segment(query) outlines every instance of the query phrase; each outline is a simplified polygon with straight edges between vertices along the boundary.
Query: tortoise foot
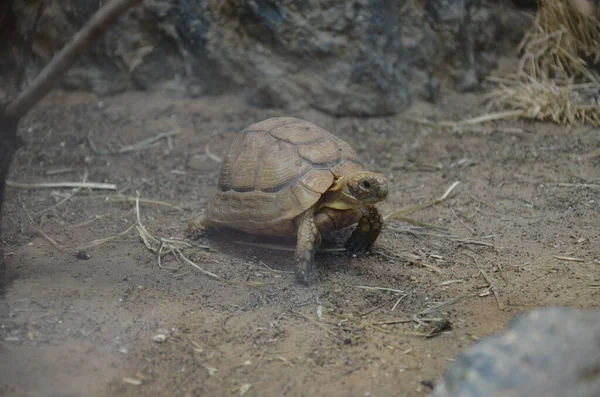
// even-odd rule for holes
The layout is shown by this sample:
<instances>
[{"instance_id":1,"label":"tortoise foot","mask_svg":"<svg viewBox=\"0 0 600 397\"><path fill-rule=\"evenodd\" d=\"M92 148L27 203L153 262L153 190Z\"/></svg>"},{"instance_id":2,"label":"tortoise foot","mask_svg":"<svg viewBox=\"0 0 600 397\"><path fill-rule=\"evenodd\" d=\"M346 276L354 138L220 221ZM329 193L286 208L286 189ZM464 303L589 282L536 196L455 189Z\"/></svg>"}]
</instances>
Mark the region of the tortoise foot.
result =
<instances>
[{"instance_id":1,"label":"tortoise foot","mask_svg":"<svg viewBox=\"0 0 600 397\"><path fill-rule=\"evenodd\" d=\"M351 254L359 255L367 253L372 247L375 241L378 237L382 229L383 223L383 218L380 212L373 206L363 209L363 215L359 221L357 226L350 238L346 241L345 246L346 251Z\"/></svg>"},{"instance_id":2,"label":"tortoise foot","mask_svg":"<svg viewBox=\"0 0 600 397\"><path fill-rule=\"evenodd\" d=\"M191 221L188 225L185 231L185 236L190 239L195 240L205 236L210 235L212 228L206 226L206 222L205 218L201 216Z\"/></svg>"},{"instance_id":3,"label":"tortoise foot","mask_svg":"<svg viewBox=\"0 0 600 397\"><path fill-rule=\"evenodd\" d=\"M373 244L367 239L360 237L355 237L354 235L348 239L344 245L347 253L355 255L361 255L365 254L370 251Z\"/></svg>"}]
</instances>

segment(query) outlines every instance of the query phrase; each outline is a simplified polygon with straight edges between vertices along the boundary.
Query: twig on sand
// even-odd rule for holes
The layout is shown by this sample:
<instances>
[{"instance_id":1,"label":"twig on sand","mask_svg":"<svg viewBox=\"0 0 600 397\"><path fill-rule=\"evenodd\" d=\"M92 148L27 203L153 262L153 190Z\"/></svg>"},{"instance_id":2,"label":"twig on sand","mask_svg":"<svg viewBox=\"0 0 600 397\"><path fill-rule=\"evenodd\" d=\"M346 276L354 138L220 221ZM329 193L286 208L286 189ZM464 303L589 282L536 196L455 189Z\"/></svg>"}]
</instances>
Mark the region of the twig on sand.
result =
<instances>
[{"instance_id":1,"label":"twig on sand","mask_svg":"<svg viewBox=\"0 0 600 397\"><path fill-rule=\"evenodd\" d=\"M427 208L438 204L444 201L450 194L460 183L459 181L455 181L444 193L440 198L433 200L423 204L410 207L384 216L384 220L387 220L389 218L393 218L399 216L406 216L410 214Z\"/></svg>"},{"instance_id":2,"label":"twig on sand","mask_svg":"<svg viewBox=\"0 0 600 397\"><path fill-rule=\"evenodd\" d=\"M262 261L259 261L259 263L265 267L269 271L278 274L294 275L295 273L296 272L290 271L286 271L274 269L272 268Z\"/></svg>"},{"instance_id":3,"label":"twig on sand","mask_svg":"<svg viewBox=\"0 0 600 397\"><path fill-rule=\"evenodd\" d=\"M492 244L485 242L472 240L466 239L461 239L449 238L449 240L454 242L468 244L478 245L490 247L494 248L496 247Z\"/></svg>"},{"instance_id":4,"label":"twig on sand","mask_svg":"<svg viewBox=\"0 0 600 397\"><path fill-rule=\"evenodd\" d=\"M93 217L85 221L75 225L71 226L71 228L77 228L85 226L95 221L102 219L105 216L95 215Z\"/></svg>"},{"instance_id":5,"label":"twig on sand","mask_svg":"<svg viewBox=\"0 0 600 397\"><path fill-rule=\"evenodd\" d=\"M478 266L478 268L482 276L488 284L489 285L489 289L493 294L500 310L504 310L504 306L500 297L494 285L489 277L485 271Z\"/></svg>"},{"instance_id":6,"label":"twig on sand","mask_svg":"<svg viewBox=\"0 0 600 397\"><path fill-rule=\"evenodd\" d=\"M565 261L578 262L585 262L585 260L580 258L571 257L565 256L554 256L554 258Z\"/></svg>"},{"instance_id":7,"label":"twig on sand","mask_svg":"<svg viewBox=\"0 0 600 397\"><path fill-rule=\"evenodd\" d=\"M257 286L263 286L265 283L257 282L243 282L231 280L224 279L217 275L202 268L195 263L189 259L183 254L179 248L176 248L175 250L182 260L183 260L191 266L198 270L209 277L222 282L233 285Z\"/></svg>"},{"instance_id":8,"label":"twig on sand","mask_svg":"<svg viewBox=\"0 0 600 397\"><path fill-rule=\"evenodd\" d=\"M455 218L459 221L459 223L473 235L475 234L475 231L470 227L466 225L462 219L460 219L454 210L452 206L450 206L450 209Z\"/></svg>"},{"instance_id":9,"label":"twig on sand","mask_svg":"<svg viewBox=\"0 0 600 397\"><path fill-rule=\"evenodd\" d=\"M13 188L31 189L42 188L81 188L86 189L109 190L117 190L117 186L114 184L103 183L85 182L61 182L39 183L23 183L10 181L6 181L6 185Z\"/></svg>"},{"instance_id":10,"label":"twig on sand","mask_svg":"<svg viewBox=\"0 0 600 397\"><path fill-rule=\"evenodd\" d=\"M458 129L462 127L475 125L487 122L500 120L510 118L515 118L522 115L523 111L519 110L510 110L493 113L490 113L475 117L458 121L443 121L437 122L424 119L408 117L406 119L413 122L439 128L449 128Z\"/></svg>"},{"instance_id":11,"label":"twig on sand","mask_svg":"<svg viewBox=\"0 0 600 397\"><path fill-rule=\"evenodd\" d=\"M337 334L323 324L311 318L300 312L295 311L290 309L289 312L296 316L301 317L313 324L321 328L331 335L337 338Z\"/></svg>"},{"instance_id":12,"label":"twig on sand","mask_svg":"<svg viewBox=\"0 0 600 397\"><path fill-rule=\"evenodd\" d=\"M87 243L82 244L76 247L75 248L76 251L88 249L102 244L111 241L115 240L125 235L136 226L132 225L124 231L116 235L104 238L94 240Z\"/></svg>"},{"instance_id":13,"label":"twig on sand","mask_svg":"<svg viewBox=\"0 0 600 397\"><path fill-rule=\"evenodd\" d=\"M180 211L184 211L181 208L169 203L155 200L140 198L121 195L111 197L105 201L106 203L115 202L124 202L135 203L137 199L141 203L151 204L155 205L164 206Z\"/></svg>"},{"instance_id":14,"label":"twig on sand","mask_svg":"<svg viewBox=\"0 0 600 397\"><path fill-rule=\"evenodd\" d=\"M30 214L26 211L25 211L31 222L34 229L39 233L49 242L56 248L60 251L65 253L70 252L83 250L91 248L105 243L111 241L115 240L123 236L133 229L134 225L131 226L124 231L113 236L98 239L85 243L79 245L74 247L67 247L59 243L53 238L37 226Z\"/></svg>"},{"instance_id":15,"label":"twig on sand","mask_svg":"<svg viewBox=\"0 0 600 397\"><path fill-rule=\"evenodd\" d=\"M357 285L359 286L354 286L357 288L369 290L385 291L389 291L397 293L401 293L405 292L401 290L384 287L376 287Z\"/></svg>"},{"instance_id":16,"label":"twig on sand","mask_svg":"<svg viewBox=\"0 0 600 397\"><path fill-rule=\"evenodd\" d=\"M34 215L38 215L54 209L58 207L64 203L68 201L82 190L82 189L83 188L79 187L73 190L72 193L55 204L43 210L34 213ZM82 182L86 182L87 176L88 175L87 171L84 175Z\"/></svg>"},{"instance_id":17,"label":"twig on sand","mask_svg":"<svg viewBox=\"0 0 600 397\"><path fill-rule=\"evenodd\" d=\"M414 290L403 295L396 301L391 310L392 311L394 311L396 308L401 302L403 300L407 297L415 292L416 292L417 289Z\"/></svg>"},{"instance_id":18,"label":"twig on sand","mask_svg":"<svg viewBox=\"0 0 600 397\"><path fill-rule=\"evenodd\" d=\"M173 238L161 238L160 240L151 235L142 223L140 215L139 193L135 202L136 221L137 223L136 227L141 238L146 248L157 255L173 254L173 255L207 276L215 280L232 285L259 286L265 285L260 282L243 282L225 279L211 272L204 269L193 261L183 254L182 250L186 248L190 248L191 244L184 240Z\"/></svg>"},{"instance_id":19,"label":"twig on sand","mask_svg":"<svg viewBox=\"0 0 600 397\"><path fill-rule=\"evenodd\" d=\"M582 188L595 189L600 189L600 185L598 184L577 183L576 183L558 183L557 186L562 187Z\"/></svg>"},{"instance_id":20,"label":"twig on sand","mask_svg":"<svg viewBox=\"0 0 600 397\"><path fill-rule=\"evenodd\" d=\"M270 249L274 250L291 252L295 252L296 248L295 246L276 244L272 244L251 242L239 240L234 240L233 243L243 245L254 247ZM339 248L318 248L317 251L319 253L336 253L345 252L345 248L341 247Z\"/></svg>"},{"instance_id":21,"label":"twig on sand","mask_svg":"<svg viewBox=\"0 0 600 397\"><path fill-rule=\"evenodd\" d=\"M413 254L407 253L403 253L401 254L397 253L391 249L383 246L378 247L387 252L388 253L376 252L380 255L390 258L395 259L399 259L404 260L412 264L415 264L432 270L440 274L444 274L440 267L434 265L428 264L420 260L421 258Z\"/></svg>"},{"instance_id":22,"label":"twig on sand","mask_svg":"<svg viewBox=\"0 0 600 397\"><path fill-rule=\"evenodd\" d=\"M399 299L395 296L370 309L369 310L359 314L359 317L364 317L383 307L392 301L396 301L391 310L393 312L403 299L404 299L408 296L414 293L419 287L416 288L416 289L408 293L403 294ZM365 289L373 290L390 291L399 294L404 293L401 290L384 287L376 287L358 286L354 287Z\"/></svg>"},{"instance_id":23,"label":"twig on sand","mask_svg":"<svg viewBox=\"0 0 600 397\"><path fill-rule=\"evenodd\" d=\"M228 333L230 333L229 332L226 327L228 321L234 316L242 312L252 304L250 303L249 303L244 306L227 315L223 321L221 328Z\"/></svg>"},{"instance_id":24,"label":"twig on sand","mask_svg":"<svg viewBox=\"0 0 600 397\"><path fill-rule=\"evenodd\" d=\"M462 295L442 302L436 302L431 304L430 306L415 314L413 317L418 316L430 314L440 310L442 308L456 304L469 296L466 295Z\"/></svg>"},{"instance_id":25,"label":"twig on sand","mask_svg":"<svg viewBox=\"0 0 600 397\"><path fill-rule=\"evenodd\" d=\"M357 314L361 317L365 317L370 314L382 308L389 303L397 299L396 298L395 296L390 299L386 300L378 305L364 312Z\"/></svg>"},{"instance_id":26,"label":"twig on sand","mask_svg":"<svg viewBox=\"0 0 600 397\"><path fill-rule=\"evenodd\" d=\"M211 152L210 147L210 141L205 147L205 156L218 163L220 163L224 160L221 157Z\"/></svg>"},{"instance_id":27,"label":"twig on sand","mask_svg":"<svg viewBox=\"0 0 600 397\"><path fill-rule=\"evenodd\" d=\"M134 144L125 146L116 151L102 151L96 148L96 147L90 136L88 134L88 142L93 152L97 155L110 155L123 154L131 152L143 150L149 148L153 144L163 139L168 139L173 136L179 134L179 131L175 130L163 133L162 133L152 137L144 139Z\"/></svg>"},{"instance_id":28,"label":"twig on sand","mask_svg":"<svg viewBox=\"0 0 600 397\"><path fill-rule=\"evenodd\" d=\"M47 234L40 228L37 225L34 221L30 214L25 210L26 213L32 224L32 228L42 235L48 242L57 249L62 252L67 252L70 250L57 242L57 241Z\"/></svg>"},{"instance_id":29,"label":"twig on sand","mask_svg":"<svg viewBox=\"0 0 600 397\"><path fill-rule=\"evenodd\" d=\"M417 313L416 313L411 316L412 320L420 326L423 326L428 320L420 318L418 317L433 313L443 308L456 304L465 298L470 296L466 295L462 295L457 297L441 302L432 303L426 308ZM428 337L434 336L435 331L425 335ZM439 318L438 321L442 321Z\"/></svg>"}]
</instances>

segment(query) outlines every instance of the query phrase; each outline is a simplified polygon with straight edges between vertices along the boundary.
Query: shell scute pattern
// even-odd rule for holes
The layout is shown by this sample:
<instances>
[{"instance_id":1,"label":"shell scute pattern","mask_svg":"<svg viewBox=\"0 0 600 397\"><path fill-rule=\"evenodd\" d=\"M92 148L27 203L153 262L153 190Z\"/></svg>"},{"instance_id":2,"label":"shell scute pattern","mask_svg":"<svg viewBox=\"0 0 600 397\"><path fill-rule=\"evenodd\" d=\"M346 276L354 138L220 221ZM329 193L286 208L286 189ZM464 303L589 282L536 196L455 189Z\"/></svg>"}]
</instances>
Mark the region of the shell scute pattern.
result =
<instances>
[{"instance_id":1,"label":"shell scute pattern","mask_svg":"<svg viewBox=\"0 0 600 397\"><path fill-rule=\"evenodd\" d=\"M218 191L207 207L207 217L214 225L227 226L246 231L263 233L271 231L275 234L293 232L294 228L293 222L296 217L317 203L321 197L332 185L335 178L348 171L357 171L362 169L355 152L348 144L316 125L299 119L287 117L269 119L252 125L240 133L234 141L222 165L219 180Z\"/></svg>"}]
</instances>

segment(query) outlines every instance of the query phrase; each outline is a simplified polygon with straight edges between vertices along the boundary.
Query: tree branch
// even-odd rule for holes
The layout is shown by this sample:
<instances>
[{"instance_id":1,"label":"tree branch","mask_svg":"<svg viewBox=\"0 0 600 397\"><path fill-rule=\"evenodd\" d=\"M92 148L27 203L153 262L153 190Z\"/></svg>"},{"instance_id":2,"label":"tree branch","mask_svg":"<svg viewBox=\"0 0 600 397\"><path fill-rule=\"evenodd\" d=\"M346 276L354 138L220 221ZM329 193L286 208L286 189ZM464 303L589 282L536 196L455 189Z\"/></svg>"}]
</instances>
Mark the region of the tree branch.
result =
<instances>
[{"instance_id":1,"label":"tree branch","mask_svg":"<svg viewBox=\"0 0 600 397\"><path fill-rule=\"evenodd\" d=\"M143 0L112 0L102 7L72 39L50 62L35 79L30 87L19 95L5 109L2 116L13 120L19 120L24 116L57 84L64 74L89 47L92 42L96 39L123 13L132 6L139 4Z\"/></svg>"},{"instance_id":2,"label":"tree branch","mask_svg":"<svg viewBox=\"0 0 600 397\"><path fill-rule=\"evenodd\" d=\"M21 61L18 67L17 76L15 80L15 86L18 93L21 89L22 83L26 72L27 67L31 57L32 53L33 40L37 29L38 24L45 6L45 0L40 0L32 26L25 41L22 53Z\"/></svg>"}]
</instances>

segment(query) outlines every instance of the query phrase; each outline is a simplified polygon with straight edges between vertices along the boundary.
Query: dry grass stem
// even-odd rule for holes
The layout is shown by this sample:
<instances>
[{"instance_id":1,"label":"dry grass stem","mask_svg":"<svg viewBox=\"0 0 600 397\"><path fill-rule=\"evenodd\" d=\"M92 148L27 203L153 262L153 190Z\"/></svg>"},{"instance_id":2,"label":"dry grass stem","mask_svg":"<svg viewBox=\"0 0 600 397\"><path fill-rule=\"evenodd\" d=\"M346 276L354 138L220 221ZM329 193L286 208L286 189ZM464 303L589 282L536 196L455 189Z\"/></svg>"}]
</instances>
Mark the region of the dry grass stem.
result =
<instances>
[{"instance_id":1,"label":"dry grass stem","mask_svg":"<svg viewBox=\"0 0 600 397\"><path fill-rule=\"evenodd\" d=\"M391 310L392 311L394 311L401 302L403 300L407 297L416 292L416 289L412 291L403 295L396 301Z\"/></svg>"},{"instance_id":2,"label":"dry grass stem","mask_svg":"<svg viewBox=\"0 0 600 397\"><path fill-rule=\"evenodd\" d=\"M278 274L294 275L296 273L292 271L287 271L277 270L272 268L262 261L259 261L259 263L269 270L268 271Z\"/></svg>"},{"instance_id":3,"label":"dry grass stem","mask_svg":"<svg viewBox=\"0 0 600 397\"><path fill-rule=\"evenodd\" d=\"M103 216L95 215L90 219L88 220L75 225L71 226L71 228L77 228L85 226L92 223L93 222L98 220L103 219Z\"/></svg>"},{"instance_id":4,"label":"dry grass stem","mask_svg":"<svg viewBox=\"0 0 600 397\"><path fill-rule=\"evenodd\" d=\"M23 183L10 181L6 181L6 185L13 188L33 189L40 188L82 188L86 189L109 190L117 190L117 186L114 184L103 183L83 182L67 182L45 183Z\"/></svg>"},{"instance_id":5,"label":"dry grass stem","mask_svg":"<svg viewBox=\"0 0 600 397\"><path fill-rule=\"evenodd\" d=\"M139 379L134 378L124 377L123 379L122 377L122 382L132 385L136 386L140 386L142 383L143 382Z\"/></svg>"},{"instance_id":6,"label":"dry grass stem","mask_svg":"<svg viewBox=\"0 0 600 397\"><path fill-rule=\"evenodd\" d=\"M280 251L295 252L296 248L297 247L293 246L278 244L258 243L239 240L234 240L233 243L243 245L254 247L263 248ZM319 253L336 253L345 252L345 248L341 247L339 248L318 248L317 251Z\"/></svg>"},{"instance_id":7,"label":"dry grass stem","mask_svg":"<svg viewBox=\"0 0 600 397\"><path fill-rule=\"evenodd\" d=\"M45 175L51 176L52 175L56 175L68 173L73 172L77 171L76 170L75 168L61 168L63 169L59 169L49 170L45 172Z\"/></svg>"},{"instance_id":8,"label":"dry grass stem","mask_svg":"<svg viewBox=\"0 0 600 397\"><path fill-rule=\"evenodd\" d=\"M293 310L289 310L292 314L298 317L300 317L306 320L324 330L329 334L337 338L337 334L333 331L323 324L311 318L300 312L299 312Z\"/></svg>"},{"instance_id":9,"label":"dry grass stem","mask_svg":"<svg viewBox=\"0 0 600 397\"><path fill-rule=\"evenodd\" d=\"M554 258L565 261L576 262L585 262L585 260L583 259L573 257L563 256L554 256Z\"/></svg>"},{"instance_id":10,"label":"dry grass stem","mask_svg":"<svg viewBox=\"0 0 600 397\"><path fill-rule=\"evenodd\" d=\"M451 241L459 243L469 244L485 246L490 247L496 249L496 247L492 244L485 242L472 240L466 239L458 239L450 238Z\"/></svg>"},{"instance_id":11,"label":"dry grass stem","mask_svg":"<svg viewBox=\"0 0 600 397\"><path fill-rule=\"evenodd\" d=\"M174 130L168 132L162 133L157 135L140 141L134 144L125 146L116 151L102 151L97 149L95 145L90 136L88 136L88 142L93 152L98 155L110 155L123 154L136 151L140 151L152 147L153 144L158 142L163 139L169 139L173 136L179 134L179 131Z\"/></svg>"},{"instance_id":12,"label":"dry grass stem","mask_svg":"<svg viewBox=\"0 0 600 397\"><path fill-rule=\"evenodd\" d=\"M593 189L600 189L600 185L596 184L578 183L559 183L558 186L561 187L584 188Z\"/></svg>"},{"instance_id":13,"label":"dry grass stem","mask_svg":"<svg viewBox=\"0 0 600 397\"><path fill-rule=\"evenodd\" d=\"M386 300L385 301L374 307L364 312L357 314L361 317L365 317L370 314L382 308L396 299L396 297L392 297L394 298Z\"/></svg>"},{"instance_id":14,"label":"dry grass stem","mask_svg":"<svg viewBox=\"0 0 600 397\"><path fill-rule=\"evenodd\" d=\"M117 195L118 196L111 197L105 201L106 203L117 202L122 202L135 203L137 199L141 203L151 204L153 205L164 206L180 211L184 210L172 204L165 202L155 200L140 198L133 197L129 196Z\"/></svg>"},{"instance_id":15,"label":"dry grass stem","mask_svg":"<svg viewBox=\"0 0 600 397\"><path fill-rule=\"evenodd\" d=\"M464 299L469 296L462 295L442 302L436 302L429 305L429 307L413 315L413 319L419 316L426 315L436 312L445 307L451 306L458 303ZM423 321L422 318L418 320Z\"/></svg>"},{"instance_id":16,"label":"dry grass stem","mask_svg":"<svg viewBox=\"0 0 600 397\"><path fill-rule=\"evenodd\" d=\"M451 205L450 208L450 209L455 218L459 221L459 223L473 235L475 234L475 231L464 223L464 221L458 217L458 216Z\"/></svg>"},{"instance_id":17,"label":"dry grass stem","mask_svg":"<svg viewBox=\"0 0 600 397\"><path fill-rule=\"evenodd\" d=\"M464 281L462 280L459 279L455 280L448 280L441 283L440 282L440 286L445 286L458 283L462 283Z\"/></svg>"},{"instance_id":18,"label":"dry grass stem","mask_svg":"<svg viewBox=\"0 0 600 397\"><path fill-rule=\"evenodd\" d=\"M389 248L380 246L380 248L386 251L388 254L380 252L377 253L381 255L387 257L391 259L400 259L408 262L412 264L424 267L434 271L440 274L444 274L440 267L434 265L428 264L420 260L420 257L410 253L406 252L401 253L397 253Z\"/></svg>"},{"instance_id":19,"label":"dry grass stem","mask_svg":"<svg viewBox=\"0 0 600 397\"><path fill-rule=\"evenodd\" d=\"M82 190L81 186L80 188L75 188L72 193L67 196L52 206L49 207L45 209L34 213L34 215L38 215L54 209L58 207L64 203L68 201ZM82 179L82 182L86 182L88 174L86 171Z\"/></svg>"},{"instance_id":20,"label":"dry grass stem","mask_svg":"<svg viewBox=\"0 0 600 397\"><path fill-rule=\"evenodd\" d=\"M134 225L131 226L123 232L116 235L104 238L94 240L90 242L81 244L77 246L73 247L67 247L59 243L53 238L37 226L30 214L26 210L26 213L30 220L33 225L32 227L57 249L62 252L70 252L83 250L91 248L102 244L106 242L113 241L126 234L133 229ZM97 219L96 217L91 220Z\"/></svg>"},{"instance_id":21,"label":"dry grass stem","mask_svg":"<svg viewBox=\"0 0 600 397\"><path fill-rule=\"evenodd\" d=\"M83 250L98 246L107 242L113 241L125 235L135 227L135 225L132 225L124 231L116 235L104 238L94 240L87 243L82 244L74 248L76 250Z\"/></svg>"},{"instance_id":22,"label":"dry grass stem","mask_svg":"<svg viewBox=\"0 0 600 397\"><path fill-rule=\"evenodd\" d=\"M415 226L420 226L424 228L442 230L446 230L446 229L435 225L424 222L418 221L411 218L409 218L400 214L395 214L393 218ZM405 210L411 209L414 208L412 207Z\"/></svg>"},{"instance_id":23,"label":"dry grass stem","mask_svg":"<svg viewBox=\"0 0 600 397\"><path fill-rule=\"evenodd\" d=\"M459 130L469 126L494 121L521 116L521 111L515 110L510 110L508 111L504 111L493 113L489 113L472 118L456 121L441 121L437 122L425 119L407 117L406 119L413 122L439 128L451 128L457 130ZM477 129L473 129L474 133L478 131Z\"/></svg>"},{"instance_id":24,"label":"dry grass stem","mask_svg":"<svg viewBox=\"0 0 600 397\"><path fill-rule=\"evenodd\" d=\"M183 254L179 248L174 249L180 257L182 259L187 263L202 273L218 281L223 282L227 284L234 285L238 285L253 286L255 287L264 285L264 283L258 282L239 282L239 281L223 279L223 278L211 272L205 270L195 263L189 259Z\"/></svg>"},{"instance_id":25,"label":"dry grass stem","mask_svg":"<svg viewBox=\"0 0 600 397\"><path fill-rule=\"evenodd\" d=\"M209 158L217 163L221 163L223 160L222 158L215 154L210 151L210 143L208 143L205 147L205 156Z\"/></svg>"},{"instance_id":26,"label":"dry grass stem","mask_svg":"<svg viewBox=\"0 0 600 397\"><path fill-rule=\"evenodd\" d=\"M140 216L139 194L135 201L136 224L136 228L146 248L160 257L164 255L172 254L178 262L180 260L191 266L205 275L217 281L232 285L242 285L255 287L264 285L264 283L258 282L242 282L225 279L211 272L204 269L193 261L183 254L182 250L188 248L192 248L191 244L184 240L176 238L162 238L159 240L150 234L142 223ZM164 268L161 264L160 259L157 258L159 265ZM216 262L216 260L209 258Z\"/></svg>"},{"instance_id":27,"label":"dry grass stem","mask_svg":"<svg viewBox=\"0 0 600 397\"><path fill-rule=\"evenodd\" d=\"M366 322L361 319L362 318L357 318L352 315L346 314L339 314L332 312L331 311L331 315L353 323L364 328L370 328L377 331L385 333L389 333L391 332L371 323Z\"/></svg>"},{"instance_id":28,"label":"dry grass stem","mask_svg":"<svg viewBox=\"0 0 600 397\"><path fill-rule=\"evenodd\" d=\"M362 286L354 286L357 288L368 290L384 291L388 291L398 293L403 293L405 292L401 290L384 287L380 287Z\"/></svg>"},{"instance_id":29,"label":"dry grass stem","mask_svg":"<svg viewBox=\"0 0 600 397\"><path fill-rule=\"evenodd\" d=\"M450 194L460 183L459 181L455 181L444 193L440 198L433 200L423 204L419 205L412 206L402 210L384 216L384 220L387 220L389 218L394 218L398 216L404 217L418 211L420 211L443 202Z\"/></svg>"},{"instance_id":30,"label":"dry grass stem","mask_svg":"<svg viewBox=\"0 0 600 397\"><path fill-rule=\"evenodd\" d=\"M485 271L477 266L482 276L487 283L488 283L489 287L488 289L493 293L495 299L500 310L504 310L504 306L502 301L494 285L489 277Z\"/></svg>"}]
</instances>

